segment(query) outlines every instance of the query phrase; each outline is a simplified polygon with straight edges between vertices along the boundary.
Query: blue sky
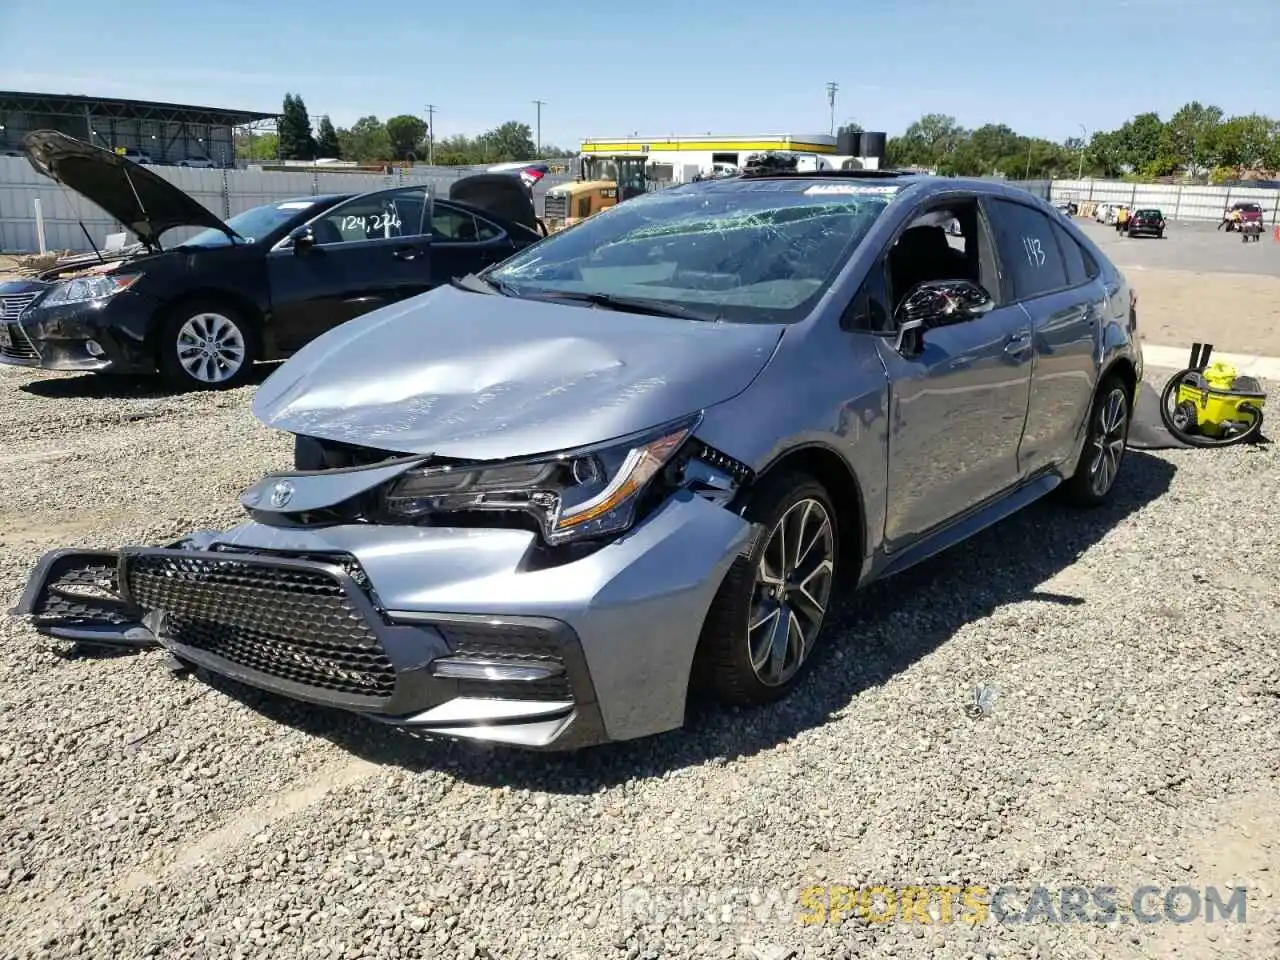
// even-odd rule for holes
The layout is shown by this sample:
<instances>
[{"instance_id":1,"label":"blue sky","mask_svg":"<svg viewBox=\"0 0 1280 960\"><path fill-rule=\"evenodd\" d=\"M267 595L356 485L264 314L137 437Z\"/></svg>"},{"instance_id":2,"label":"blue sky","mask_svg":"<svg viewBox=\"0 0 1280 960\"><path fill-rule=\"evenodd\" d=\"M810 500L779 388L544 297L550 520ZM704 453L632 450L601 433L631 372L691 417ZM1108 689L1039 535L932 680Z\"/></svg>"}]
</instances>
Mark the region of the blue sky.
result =
<instances>
[{"instance_id":1,"label":"blue sky","mask_svg":"<svg viewBox=\"0 0 1280 960\"><path fill-rule=\"evenodd\" d=\"M1217 104L1228 113L1280 113L1280 0L1211 4L1198 0L1080 0L1062 5L1025 0L644 0L638 4L516 0L356 3L351 0L136 0L120 6L96 0L58 0L51 20L49 0L0 0L0 89L106 95L276 111L286 90L302 94L313 118L326 112L341 126L364 114L423 113L425 103L436 103L436 134L475 133L512 118L534 123L533 98L543 99L542 140L571 148L582 136L826 132L829 120L824 83L839 82L836 119L895 134L924 112L950 113L966 126L1003 121L1020 132L1059 139L1117 125L1135 113L1153 108L1166 117L1188 99ZM1250 62L1223 62L1224 40L1240 37ZM1117 40L1137 44L1136 55L1117 56Z\"/></svg>"}]
</instances>

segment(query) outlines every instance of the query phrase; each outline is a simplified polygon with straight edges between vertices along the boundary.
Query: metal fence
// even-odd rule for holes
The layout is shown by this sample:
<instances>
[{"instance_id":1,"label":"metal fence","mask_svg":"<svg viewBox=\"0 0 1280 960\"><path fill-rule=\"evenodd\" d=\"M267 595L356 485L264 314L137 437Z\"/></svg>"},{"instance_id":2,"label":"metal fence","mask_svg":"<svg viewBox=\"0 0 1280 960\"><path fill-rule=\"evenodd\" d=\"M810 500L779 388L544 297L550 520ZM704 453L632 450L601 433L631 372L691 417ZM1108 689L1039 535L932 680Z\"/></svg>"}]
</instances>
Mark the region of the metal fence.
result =
<instances>
[{"instance_id":1,"label":"metal fence","mask_svg":"<svg viewBox=\"0 0 1280 960\"><path fill-rule=\"evenodd\" d=\"M260 204L323 193L358 192L403 185L428 184L443 197L456 179L484 171L485 167L412 167L388 175L315 171L266 171L151 167L155 173L178 186L223 219ZM34 200L41 200L47 250L88 250L82 222L96 245L102 246L107 235L120 232L122 227L95 205L36 172L24 158L0 157L0 252L32 252L39 249ZM1005 181L1050 201L1117 202L1160 208L1168 220L1218 222L1233 202L1248 201L1261 204L1268 224L1276 226L1280 191L1269 189L1143 184L1099 180ZM553 174L540 181L534 191L535 205L541 214L546 189L572 178ZM194 231L175 230L165 238L170 242L179 242Z\"/></svg>"},{"instance_id":2,"label":"metal fence","mask_svg":"<svg viewBox=\"0 0 1280 960\"><path fill-rule=\"evenodd\" d=\"M484 171L484 167L415 167L388 175L315 171L263 171L156 166L149 169L193 197L219 217L228 218L258 205L297 197L331 193L354 193L399 186L428 185L440 196L447 196L450 184L464 176ZM36 172L24 158L0 157L0 252L27 253L39 250L34 200L41 200L46 250L89 250L82 223L95 244L102 246L107 236L124 229L99 207ZM565 175L545 176L534 189L535 206L540 213L547 188L572 179ZM179 229L165 235L166 242L177 243L196 231Z\"/></svg>"}]
</instances>

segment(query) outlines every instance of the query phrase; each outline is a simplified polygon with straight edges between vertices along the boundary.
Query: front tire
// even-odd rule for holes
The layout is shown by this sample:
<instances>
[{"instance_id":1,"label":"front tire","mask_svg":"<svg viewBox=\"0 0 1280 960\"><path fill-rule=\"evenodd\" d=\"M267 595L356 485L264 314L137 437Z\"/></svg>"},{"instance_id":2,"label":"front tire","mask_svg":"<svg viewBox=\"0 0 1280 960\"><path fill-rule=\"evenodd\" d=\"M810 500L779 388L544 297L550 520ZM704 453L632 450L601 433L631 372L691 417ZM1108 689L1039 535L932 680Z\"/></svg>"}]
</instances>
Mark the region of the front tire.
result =
<instances>
[{"instance_id":1,"label":"front tire","mask_svg":"<svg viewBox=\"0 0 1280 960\"><path fill-rule=\"evenodd\" d=\"M1068 500L1080 506L1095 507L1108 501L1123 462L1132 415L1132 391L1124 379L1114 373L1105 378L1096 393L1089 415L1084 446L1072 477L1064 483L1062 489Z\"/></svg>"},{"instance_id":2,"label":"front tire","mask_svg":"<svg viewBox=\"0 0 1280 960\"><path fill-rule=\"evenodd\" d=\"M250 375L257 352L257 342L253 329L238 310L226 303L212 300L187 301L172 310L161 334L159 350L159 368L166 381L176 388L206 390L233 388L244 383Z\"/></svg>"},{"instance_id":3,"label":"front tire","mask_svg":"<svg viewBox=\"0 0 1280 960\"><path fill-rule=\"evenodd\" d=\"M836 576L840 545L837 515L827 490L809 475L798 472L784 472L764 479L749 501L743 517L762 528L749 556L736 558L712 603L700 636L695 668L703 683L726 703L749 706L767 704L787 696L802 676L821 633Z\"/></svg>"}]
</instances>

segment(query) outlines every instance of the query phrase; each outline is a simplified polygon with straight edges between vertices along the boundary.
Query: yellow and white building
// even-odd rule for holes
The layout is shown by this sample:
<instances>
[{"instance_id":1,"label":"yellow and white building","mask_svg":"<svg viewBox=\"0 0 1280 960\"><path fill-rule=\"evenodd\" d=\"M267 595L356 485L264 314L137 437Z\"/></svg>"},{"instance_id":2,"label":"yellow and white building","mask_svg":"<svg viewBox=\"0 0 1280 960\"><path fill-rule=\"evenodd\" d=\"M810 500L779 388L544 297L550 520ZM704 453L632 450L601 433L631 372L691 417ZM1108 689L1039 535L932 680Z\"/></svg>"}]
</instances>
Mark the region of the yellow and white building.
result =
<instances>
[{"instance_id":1,"label":"yellow and white building","mask_svg":"<svg viewBox=\"0 0 1280 960\"><path fill-rule=\"evenodd\" d=\"M837 154L837 137L822 134L708 135L701 136L587 138L580 143L582 156L648 156L651 169L653 179L686 182L698 173L709 174L718 168L741 166L751 154L766 152L786 152L799 156L799 169L839 169L851 156ZM878 158L852 158L859 160L864 168L873 169L878 166Z\"/></svg>"}]
</instances>

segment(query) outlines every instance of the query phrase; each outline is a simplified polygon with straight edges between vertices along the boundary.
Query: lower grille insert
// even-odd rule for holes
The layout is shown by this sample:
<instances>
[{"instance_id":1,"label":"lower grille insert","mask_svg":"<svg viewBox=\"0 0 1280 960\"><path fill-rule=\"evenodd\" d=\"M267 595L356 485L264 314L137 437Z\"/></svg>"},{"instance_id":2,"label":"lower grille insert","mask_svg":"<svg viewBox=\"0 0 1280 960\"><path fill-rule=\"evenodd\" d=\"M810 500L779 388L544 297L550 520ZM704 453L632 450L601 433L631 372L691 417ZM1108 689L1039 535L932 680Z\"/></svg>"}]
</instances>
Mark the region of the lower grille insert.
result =
<instances>
[{"instance_id":1,"label":"lower grille insert","mask_svg":"<svg viewBox=\"0 0 1280 960\"><path fill-rule=\"evenodd\" d=\"M164 612L163 636L174 643L217 656L256 672L325 691L376 699L390 699L395 683L395 672L372 627L334 573L321 566L290 564L237 555L216 556L160 551L125 555L123 576L132 599L142 607Z\"/></svg>"}]
</instances>

